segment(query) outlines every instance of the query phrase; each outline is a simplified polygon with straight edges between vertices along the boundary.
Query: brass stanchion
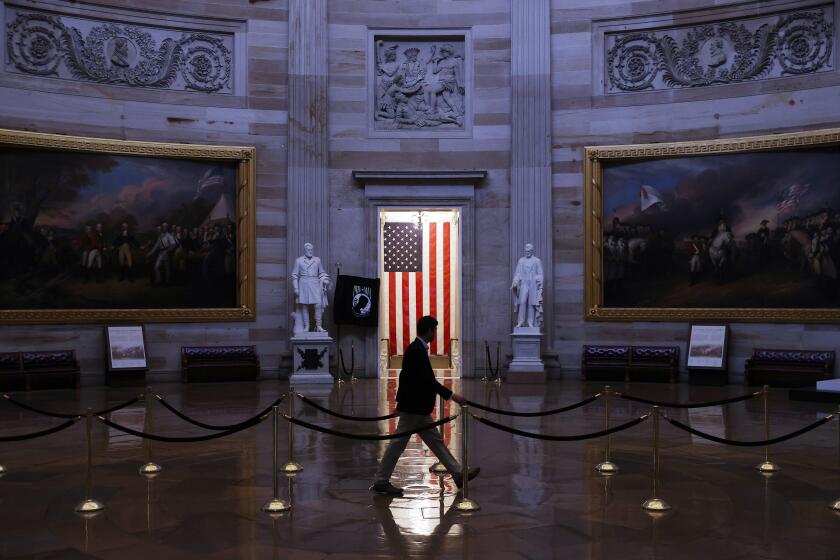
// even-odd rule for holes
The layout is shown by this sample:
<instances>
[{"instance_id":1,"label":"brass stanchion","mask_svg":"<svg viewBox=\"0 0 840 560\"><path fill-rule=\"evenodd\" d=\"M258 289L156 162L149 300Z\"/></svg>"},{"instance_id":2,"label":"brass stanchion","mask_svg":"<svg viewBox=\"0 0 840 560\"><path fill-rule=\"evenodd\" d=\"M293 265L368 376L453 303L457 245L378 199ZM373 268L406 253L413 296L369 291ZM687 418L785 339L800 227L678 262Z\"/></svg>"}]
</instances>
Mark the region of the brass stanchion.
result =
<instances>
[{"instance_id":1,"label":"brass stanchion","mask_svg":"<svg viewBox=\"0 0 840 560\"><path fill-rule=\"evenodd\" d=\"M278 442L279 432L278 425L280 412L279 411L279 405L273 407L273 458L272 466L273 482L273 491L272 498L263 505L261 511L271 514L278 514L288 510L292 507L290 503L283 500L279 497L278 476Z\"/></svg>"},{"instance_id":2,"label":"brass stanchion","mask_svg":"<svg viewBox=\"0 0 840 560\"><path fill-rule=\"evenodd\" d=\"M294 461L294 436L293 423L289 422L288 462L283 467L283 472L287 474L296 474L304 469L301 465ZM295 388L290 385L288 395L288 416L292 419L294 416L294 400L296 396L294 389Z\"/></svg>"},{"instance_id":3,"label":"brass stanchion","mask_svg":"<svg viewBox=\"0 0 840 560\"><path fill-rule=\"evenodd\" d=\"M641 507L649 512L658 513L664 512L672 508L664 499L658 497L659 459L659 418L660 414L658 406L653 406L652 414L653 416L653 465L654 469L653 478L653 496L643 502Z\"/></svg>"},{"instance_id":4,"label":"brass stanchion","mask_svg":"<svg viewBox=\"0 0 840 560\"><path fill-rule=\"evenodd\" d=\"M763 393L764 423L764 433L765 439L770 439L769 406L768 400L769 398L769 386L764 384L762 392ZM758 464L756 467L762 474L772 474L781 470L781 467L769 460L769 445L766 445L764 461Z\"/></svg>"},{"instance_id":5,"label":"brass stanchion","mask_svg":"<svg viewBox=\"0 0 840 560\"><path fill-rule=\"evenodd\" d=\"M104 504L92 498L92 488L93 484L92 475L92 457L93 453L92 448L92 409L87 407L86 414L86 428L87 450L87 470L85 492L85 499L78 504L75 508L76 512L84 516L94 516L104 509Z\"/></svg>"},{"instance_id":6,"label":"brass stanchion","mask_svg":"<svg viewBox=\"0 0 840 560\"><path fill-rule=\"evenodd\" d=\"M469 436L468 432L469 428L469 406L461 405L462 454L461 474L462 478L462 497L454 506L457 511L464 513L468 513L476 511L480 509L479 504L473 500L469 498L469 457L468 450Z\"/></svg>"},{"instance_id":7,"label":"brass stanchion","mask_svg":"<svg viewBox=\"0 0 840 560\"><path fill-rule=\"evenodd\" d=\"M7 470L3 465L0 465L0 477L4 476L6 474Z\"/></svg>"},{"instance_id":8,"label":"brass stanchion","mask_svg":"<svg viewBox=\"0 0 840 560\"><path fill-rule=\"evenodd\" d=\"M489 375L490 373L489 350L489 345L487 340L484 341L485 353L485 363L484 374L480 381L483 383L487 383L490 379Z\"/></svg>"},{"instance_id":9,"label":"brass stanchion","mask_svg":"<svg viewBox=\"0 0 840 560\"><path fill-rule=\"evenodd\" d=\"M447 473L446 467L438 460L429 468L429 472L442 476ZM438 414L438 420L444 419L444 410L445 402L443 397L439 395ZM440 433L442 439L444 435L444 423L439 428Z\"/></svg>"},{"instance_id":10,"label":"brass stanchion","mask_svg":"<svg viewBox=\"0 0 840 560\"><path fill-rule=\"evenodd\" d=\"M359 379L355 376L354 359L355 345L355 341L351 341L351 367L350 380L351 384L356 382Z\"/></svg>"},{"instance_id":11,"label":"brass stanchion","mask_svg":"<svg viewBox=\"0 0 840 560\"><path fill-rule=\"evenodd\" d=\"M840 406L838 406L837 416L838 420L838 465L840 465ZM836 513L840 513L840 498L836 499L830 506Z\"/></svg>"},{"instance_id":12,"label":"brass stanchion","mask_svg":"<svg viewBox=\"0 0 840 560\"><path fill-rule=\"evenodd\" d=\"M502 381L501 379L500 356L501 342L497 342L497 350L496 355L497 359L496 366L496 376L495 383L500 386Z\"/></svg>"},{"instance_id":13,"label":"brass stanchion","mask_svg":"<svg viewBox=\"0 0 840 560\"><path fill-rule=\"evenodd\" d=\"M146 447L147 461L139 469L139 474L147 478L153 478L159 475L162 470L161 466L153 461L153 444L152 440L148 439L144 442ZM146 388L145 399L145 411L144 430L147 432L153 432L153 397L152 386Z\"/></svg>"},{"instance_id":14,"label":"brass stanchion","mask_svg":"<svg viewBox=\"0 0 840 560\"><path fill-rule=\"evenodd\" d=\"M601 475L608 476L618 473L619 468L615 463L611 461L611 435L606 435L606 442L604 461L598 464L595 468ZM611 401L610 397L612 392L611 387L608 385L604 387L605 417L604 429L608 430L610 426L610 407Z\"/></svg>"}]
</instances>

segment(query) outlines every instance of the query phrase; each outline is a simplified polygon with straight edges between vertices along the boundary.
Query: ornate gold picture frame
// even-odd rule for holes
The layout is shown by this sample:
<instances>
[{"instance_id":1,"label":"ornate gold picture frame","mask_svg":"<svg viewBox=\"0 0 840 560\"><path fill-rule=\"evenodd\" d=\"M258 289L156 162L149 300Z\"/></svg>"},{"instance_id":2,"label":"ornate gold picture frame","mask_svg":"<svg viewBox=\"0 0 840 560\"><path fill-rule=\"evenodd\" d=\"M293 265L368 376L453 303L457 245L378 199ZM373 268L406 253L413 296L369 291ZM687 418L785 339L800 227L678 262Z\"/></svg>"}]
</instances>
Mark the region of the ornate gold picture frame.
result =
<instances>
[{"instance_id":1,"label":"ornate gold picture frame","mask_svg":"<svg viewBox=\"0 0 840 560\"><path fill-rule=\"evenodd\" d=\"M840 322L840 189L840 128L804 132L709 141L586 147L584 157L585 205L584 319L599 321L661 321Z\"/></svg>"},{"instance_id":2,"label":"ornate gold picture frame","mask_svg":"<svg viewBox=\"0 0 840 560\"><path fill-rule=\"evenodd\" d=\"M68 323L253 321L256 313L255 240L256 148L243 146L215 146L114 140L0 129L0 303L0 323Z\"/></svg>"}]
</instances>

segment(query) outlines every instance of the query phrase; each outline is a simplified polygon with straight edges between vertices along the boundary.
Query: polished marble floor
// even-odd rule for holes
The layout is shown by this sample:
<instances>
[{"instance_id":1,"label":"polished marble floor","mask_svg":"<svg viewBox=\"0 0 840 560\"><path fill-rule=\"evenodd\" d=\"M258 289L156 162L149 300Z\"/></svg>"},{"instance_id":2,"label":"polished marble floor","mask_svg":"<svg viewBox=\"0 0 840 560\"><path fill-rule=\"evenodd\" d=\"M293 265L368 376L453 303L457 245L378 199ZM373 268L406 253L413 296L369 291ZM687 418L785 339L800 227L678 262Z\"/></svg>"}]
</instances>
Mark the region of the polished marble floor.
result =
<instances>
[{"instance_id":1,"label":"polished marble floor","mask_svg":"<svg viewBox=\"0 0 840 560\"><path fill-rule=\"evenodd\" d=\"M771 457L783 470L767 479L753 468L764 457L762 448L737 448L706 442L663 423L660 493L674 508L667 514L651 518L639 505L652 494L651 424L647 422L613 436L612 458L621 468L617 475L604 479L592 468L603 458L604 439L554 443L515 436L474 423L471 427L470 462L483 468L469 490L482 509L466 517L451 507L456 497L452 483L427 473L434 459L414 440L398 465L393 482L407 488L405 497L392 499L371 495L367 490L385 443L344 439L295 428L296 459L305 469L293 479L281 478L280 497L292 499L294 510L273 520L259 509L272 493L272 421L228 437L202 443L154 443L153 456L165 469L157 478L148 481L137 474L148 452L140 440L95 423L92 434L94 465L93 496L106 504L104 512L91 520L77 517L72 510L85 493L85 423L41 439L0 444L0 462L8 471L0 481L0 558L29 559L305 559L442 558L523 559L632 559L799 560L840 559L840 518L826 506L840 496L839 430L837 421L771 449ZM266 381L254 384L161 384L153 389L188 415L210 423L233 423L251 416L289 388L283 382ZM531 410L554 408L588 397L602 386L573 380L551 382L547 386L503 384L499 389L476 381L447 380L470 399L504 409ZM702 431L733 439L762 439L762 406L758 399L720 407L671 412L674 417ZM395 381L364 380L353 384L297 389L326 406L356 416L384 414L393 405ZM554 434L589 433L603 428L604 403L599 400L583 408L545 418L486 417L523 430ZM135 395L139 389L91 387L77 391L52 391L17 395L21 400L56 411L105 408ZM179 419L155 402L150 426L141 403L111 414L112 422L177 437L207 433ZM705 401L745 393L745 387L695 387L639 383L615 388L638 396L671 401ZM833 406L789 401L781 389L771 394L772 434L779 435L811 423ZM0 401L0 437L38 430L60 423ZM297 401L295 414L305 420L350 433L393 430L394 422L363 423L329 417ZM647 405L618 400L611 409L617 424L649 411ZM460 455L460 426L448 423L444 436L456 455ZM288 443L288 424L283 423L278 442L285 455Z\"/></svg>"}]
</instances>

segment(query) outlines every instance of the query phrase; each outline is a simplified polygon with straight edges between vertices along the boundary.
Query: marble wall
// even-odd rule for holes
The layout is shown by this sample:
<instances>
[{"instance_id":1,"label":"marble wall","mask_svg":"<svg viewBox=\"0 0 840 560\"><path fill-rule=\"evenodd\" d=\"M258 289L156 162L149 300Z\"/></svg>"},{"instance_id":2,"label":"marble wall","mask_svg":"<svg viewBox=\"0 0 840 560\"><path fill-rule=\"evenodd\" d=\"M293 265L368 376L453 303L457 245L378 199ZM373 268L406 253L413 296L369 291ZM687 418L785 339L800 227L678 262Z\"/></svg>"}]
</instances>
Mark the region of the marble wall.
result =
<instances>
[{"instance_id":1,"label":"marble wall","mask_svg":"<svg viewBox=\"0 0 840 560\"><path fill-rule=\"evenodd\" d=\"M143 12L137 10L138 1L110 0L90 4L51 0L25 2L25 11L58 15L79 28L92 20L136 26L161 40L203 32L224 39L231 52L232 74L227 86L214 94L187 88L182 77L168 88L96 83L88 79L70 79L63 73L56 77L31 75L7 64L0 76L0 126L14 129L119 139L257 146L257 322L193 324L153 324L146 327L148 349L154 378L176 379L180 368L181 345L257 344L266 371L277 373L281 355L288 353L286 286L286 184L288 16L286 0L259 1L143 0ZM75 348L83 369L83 383L101 383L104 369L103 330L101 325L0 326L0 350ZM9 14L20 4L7 2L2 13Z\"/></svg>"},{"instance_id":2,"label":"marble wall","mask_svg":"<svg viewBox=\"0 0 840 560\"><path fill-rule=\"evenodd\" d=\"M418 0L408 3L397 0L329 0L329 73L330 187L332 191L331 229L343 233L332 237L332 261L341 260L343 273L362 275L366 273L367 246L372 240L368 229L369 207L361 184L353 180L352 171L442 171L487 170L487 177L475 188L474 244L475 298L474 341L495 340L507 342L510 326L508 242L511 143L510 28L510 0ZM439 135L429 129L399 130L397 137L376 137L384 134L370 133L368 98L369 85L367 53L375 30L409 29L413 33L440 34L443 27L449 36L459 29L468 30L472 53L472 84L464 93L471 94L472 118L471 136L467 137L459 130L441 130ZM342 334L346 351L351 339L356 341L357 363L373 363L375 345L359 343L365 334L372 343L376 333L344 327ZM464 375L476 375L475 361L484 362L473 353L473 364L465 364ZM427 56L427 42L422 42L421 56ZM367 355L358 356L363 347Z\"/></svg>"},{"instance_id":3,"label":"marble wall","mask_svg":"<svg viewBox=\"0 0 840 560\"><path fill-rule=\"evenodd\" d=\"M716 20L731 21L758 20L779 21L772 13L803 9L813 12L837 11L832 3L775 1L742 4L715 2L713 7L701 0L671 0L663 2L618 2L607 0L552 0L551 30L552 34L553 202L554 213L555 347L563 370L579 368L581 347L585 343L678 343L685 357L688 323L603 323L583 321L583 262L582 161L583 147L589 145L702 140L835 127L840 121L840 106L833 101L840 92L840 77L833 65L817 67L818 73L775 78L771 70L763 79L696 87L661 88L658 81L653 89L634 93L613 93L605 72L605 36L611 31L630 32L636 28L682 29ZM756 347L840 349L840 328L835 325L786 324L733 324L731 332L730 367L732 380L742 379L744 361Z\"/></svg>"},{"instance_id":4,"label":"marble wall","mask_svg":"<svg viewBox=\"0 0 840 560\"><path fill-rule=\"evenodd\" d=\"M321 202L317 214L329 220L327 238L320 239L331 276L340 260L344 274L368 274L371 204L352 172L437 171L487 171L486 178L475 185L473 207L475 293L474 342L503 340L503 353L509 352L511 266L521 237L532 235L518 214L540 210L540 204L511 205L512 193L527 193L532 185L549 187L547 161L531 145L550 150L551 235L535 242L551 251L544 260L552 265L545 355L552 375L577 375L582 343L678 343L685 350L687 323L600 323L583 321L583 147L588 145L711 139L838 126L840 81L828 43L809 43L787 30L784 15L802 9L822 16L791 26L816 25L826 37L839 9L825 0L772 0L749 2L586 0L326 0L315 3L326 22L300 21L316 29L319 49L326 47L326 67L305 68L308 60L321 60L321 50L307 48L307 34L289 35L290 12L310 9L302 0L146 0L140 13L134 0L101 0L91 3L35 0L4 3L0 15L11 25L20 11L49 13L86 32L103 22L141 27L157 42L202 32L221 41L232 57L231 78L214 91L198 91L183 74L167 84L150 87L75 78L63 68L57 76L43 76L14 64L13 53L6 53L0 77L0 125L7 128L123 139L257 146L257 321L252 323L147 325L147 335L153 370L160 378L176 378L181 344L256 343L267 375L286 374L289 366L288 260L302 238L287 232L289 219L310 225L308 215L286 211L299 203L310 183L317 186ZM385 36L385 47L409 34L422 51L462 33L465 39L456 49L469 67L463 119L385 131L375 129L371 95L377 88L373 37ZM622 70L616 57L623 43L630 47L672 36L682 41L693 27L737 21L758 41L764 24L787 36L788 68L815 68L813 72L783 72L781 65L708 85L651 78L652 87L633 91L651 69L642 56ZM77 348L88 384L102 380L102 325L0 326L0 349ZM836 348L840 337L836 325L733 325L731 368L736 379L753 346ZM355 340L358 364L375 362L375 333L346 327L342 333L345 349ZM512 46L512 37L534 41L540 18L528 18L550 8L550 34L542 51L537 44ZM531 116L550 109L522 98L546 88L551 92L549 131ZM299 49L301 63L290 78L289 40ZM464 373L481 375L482 356L475 352ZM700 53L701 63L730 68L706 51ZM516 56L551 55L529 62ZM290 83L298 96L290 106ZM610 81L610 71L625 77ZM300 130L289 131L290 119ZM49 38L37 48L50 48Z\"/></svg>"}]
</instances>

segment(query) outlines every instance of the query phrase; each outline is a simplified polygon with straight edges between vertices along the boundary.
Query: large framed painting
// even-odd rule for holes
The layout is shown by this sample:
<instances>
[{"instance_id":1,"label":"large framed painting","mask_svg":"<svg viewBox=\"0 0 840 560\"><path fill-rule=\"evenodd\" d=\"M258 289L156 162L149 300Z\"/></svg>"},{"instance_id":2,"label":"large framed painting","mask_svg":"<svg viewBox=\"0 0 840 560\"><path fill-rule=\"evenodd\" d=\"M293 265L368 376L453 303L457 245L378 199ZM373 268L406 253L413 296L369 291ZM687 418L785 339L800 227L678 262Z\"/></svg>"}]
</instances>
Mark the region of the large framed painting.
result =
<instances>
[{"instance_id":1,"label":"large framed painting","mask_svg":"<svg viewBox=\"0 0 840 560\"><path fill-rule=\"evenodd\" d=\"M0 323L237 321L255 319L255 148L124 141L0 130Z\"/></svg>"},{"instance_id":2,"label":"large framed painting","mask_svg":"<svg viewBox=\"0 0 840 560\"><path fill-rule=\"evenodd\" d=\"M587 147L585 151L585 317L591 320L810 322L840 322L840 128L807 132L700 142Z\"/></svg>"}]
</instances>

